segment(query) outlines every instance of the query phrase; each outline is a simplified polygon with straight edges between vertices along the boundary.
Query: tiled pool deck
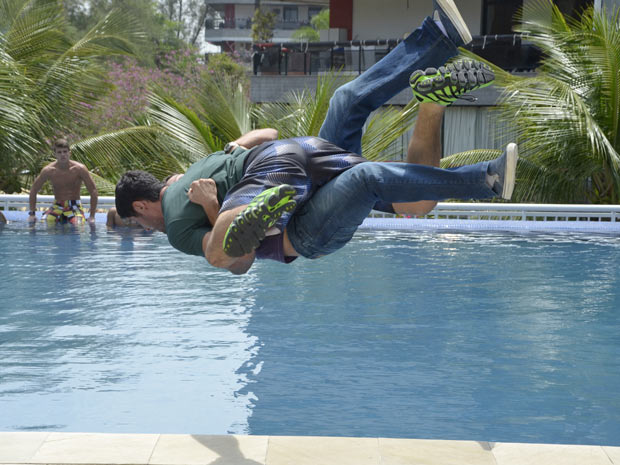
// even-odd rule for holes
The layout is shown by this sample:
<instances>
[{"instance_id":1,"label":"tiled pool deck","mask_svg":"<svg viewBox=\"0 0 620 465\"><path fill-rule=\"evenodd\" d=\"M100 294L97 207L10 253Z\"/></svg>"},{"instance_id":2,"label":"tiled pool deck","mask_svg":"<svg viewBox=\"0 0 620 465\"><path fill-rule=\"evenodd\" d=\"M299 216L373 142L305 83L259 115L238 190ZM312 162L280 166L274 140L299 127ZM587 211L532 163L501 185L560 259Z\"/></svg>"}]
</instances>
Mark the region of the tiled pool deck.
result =
<instances>
[{"instance_id":1,"label":"tiled pool deck","mask_svg":"<svg viewBox=\"0 0 620 465\"><path fill-rule=\"evenodd\" d=\"M92 464L223 465L535 465L620 465L620 447L536 444L373 438L294 437L270 436L139 434L49 433L39 432L0 432L0 464Z\"/></svg>"}]
</instances>

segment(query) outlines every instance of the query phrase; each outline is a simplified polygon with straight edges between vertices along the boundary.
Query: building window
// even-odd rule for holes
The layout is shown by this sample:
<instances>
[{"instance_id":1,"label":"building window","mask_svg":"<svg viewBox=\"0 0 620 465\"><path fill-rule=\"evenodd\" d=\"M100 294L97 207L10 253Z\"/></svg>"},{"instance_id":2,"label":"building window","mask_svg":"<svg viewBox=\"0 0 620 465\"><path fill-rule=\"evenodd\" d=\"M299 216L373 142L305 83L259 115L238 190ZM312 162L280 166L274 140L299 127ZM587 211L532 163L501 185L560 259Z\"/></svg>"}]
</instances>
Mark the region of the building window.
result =
<instances>
[{"instance_id":1,"label":"building window","mask_svg":"<svg viewBox=\"0 0 620 465\"><path fill-rule=\"evenodd\" d=\"M581 12L586 8L593 4L594 0L556 0L553 2L557 5L561 12L565 14L574 18L578 18Z\"/></svg>"},{"instance_id":2,"label":"building window","mask_svg":"<svg viewBox=\"0 0 620 465\"><path fill-rule=\"evenodd\" d=\"M492 35L493 34L512 34L513 28L517 23L515 19L515 14L523 7L523 0L483 0L483 9L482 34ZM585 8L592 5L594 0L553 0L563 14L576 18Z\"/></svg>"},{"instance_id":3,"label":"building window","mask_svg":"<svg viewBox=\"0 0 620 465\"><path fill-rule=\"evenodd\" d=\"M296 6L285 6L283 9L283 21L286 22L290 23L294 23L298 22L298 7Z\"/></svg>"},{"instance_id":4,"label":"building window","mask_svg":"<svg viewBox=\"0 0 620 465\"><path fill-rule=\"evenodd\" d=\"M512 33L513 26L516 25L515 16L516 12L523 6L523 0L483 0L483 15L482 34L508 34Z\"/></svg>"},{"instance_id":5,"label":"building window","mask_svg":"<svg viewBox=\"0 0 620 465\"><path fill-rule=\"evenodd\" d=\"M311 19L318 14L323 10L323 7L310 6L308 9L308 18Z\"/></svg>"}]
</instances>

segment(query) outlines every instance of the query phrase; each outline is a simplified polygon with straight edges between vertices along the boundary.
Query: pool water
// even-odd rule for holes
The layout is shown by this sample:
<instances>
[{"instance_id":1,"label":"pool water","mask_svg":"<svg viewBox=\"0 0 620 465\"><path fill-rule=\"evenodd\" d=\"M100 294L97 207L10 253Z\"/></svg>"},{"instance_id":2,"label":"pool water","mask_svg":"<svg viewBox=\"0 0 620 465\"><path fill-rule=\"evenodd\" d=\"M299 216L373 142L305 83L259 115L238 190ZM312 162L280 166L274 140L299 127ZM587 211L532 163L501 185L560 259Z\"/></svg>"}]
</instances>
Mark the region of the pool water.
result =
<instances>
[{"instance_id":1,"label":"pool water","mask_svg":"<svg viewBox=\"0 0 620 465\"><path fill-rule=\"evenodd\" d=\"M364 231L339 253L314 261L300 259L288 266L266 261L257 263L248 275L233 276L209 267L203 259L183 255L170 247L164 235L133 231L107 231L104 226L31 230L23 222L0 227L0 431L76 431L158 433L366 436L620 445L620 238L611 236L478 234Z\"/></svg>"}]
</instances>

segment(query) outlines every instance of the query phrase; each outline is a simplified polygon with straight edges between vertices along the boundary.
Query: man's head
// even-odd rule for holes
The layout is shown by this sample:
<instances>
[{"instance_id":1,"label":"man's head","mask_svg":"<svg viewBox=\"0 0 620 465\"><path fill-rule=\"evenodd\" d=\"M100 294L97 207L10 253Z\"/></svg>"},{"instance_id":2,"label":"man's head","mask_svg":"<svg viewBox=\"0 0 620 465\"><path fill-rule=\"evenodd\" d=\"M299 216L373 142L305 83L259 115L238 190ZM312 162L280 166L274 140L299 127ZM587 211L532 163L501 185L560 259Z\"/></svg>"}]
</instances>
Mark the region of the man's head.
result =
<instances>
[{"instance_id":1,"label":"man's head","mask_svg":"<svg viewBox=\"0 0 620 465\"><path fill-rule=\"evenodd\" d=\"M65 163L69 161L70 157L70 149L68 141L64 138L60 138L54 142L53 147L54 154L58 162Z\"/></svg>"},{"instance_id":2,"label":"man's head","mask_svg":"<svg viewBox=\"0 0 620 465\"><path fill-rule=\"evenodd\" d=\"M165 184L149 173L138 170L126 172L117 183L115 191L116 206L117 212L122 219L133 218L137 221L144 227L148 229L156 229L161 231L165 231L165 227L161 203L160 195Z\"/></svg>"}]
</instances>

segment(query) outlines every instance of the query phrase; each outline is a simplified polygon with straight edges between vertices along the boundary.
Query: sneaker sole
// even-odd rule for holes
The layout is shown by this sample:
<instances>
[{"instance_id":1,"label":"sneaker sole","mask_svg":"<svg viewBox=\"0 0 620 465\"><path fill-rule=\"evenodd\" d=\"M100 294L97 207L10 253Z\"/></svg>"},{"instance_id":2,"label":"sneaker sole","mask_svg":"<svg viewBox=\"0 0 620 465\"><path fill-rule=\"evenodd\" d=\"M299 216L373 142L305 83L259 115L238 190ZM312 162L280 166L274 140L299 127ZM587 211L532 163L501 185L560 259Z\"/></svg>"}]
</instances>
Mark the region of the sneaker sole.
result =
<instances>
[{"instance_id":1,"label":"sneaker sole","mask_svg":"<svg viewBox=\"0 0 620 465\"><path fill-rule=\"evenodd\" d=\"M258 247L269 229L271 229L284 213L293 211L296 206L296 200L289 198L295 194L295 189L288 185L281 185L276 192L256 202L256 198L243 210L235 217L229 226L225 235L222 246L225 253L229 256L236 258L249 253Z\"/></svg>"},{"instance_id":2,"label":"sneaker sole","mask_svg":"<svg viewBox=\"0 0 620 465\"><path fill-rule=\"evenodd\" d=\"M457 30L463 41L465 45L466 44L470 43L473 39L471 34L467 26L453 0L436 0L438 5L440 5L443 11L448 17L454 26Z\"/></svg>"},{"instance_id":3,"label":"sneaker sole","mask_svg":"<svg viewBox=\"0 0 620 465\"><path fill-rule=\"evenodd\" d=\"M502 193L502 198L506 200L510 200L513 192L516 180L516 172L518 157L518 146L514 143L509 143L506 148L506 163Z\"/></svg>"}]
</instances>

